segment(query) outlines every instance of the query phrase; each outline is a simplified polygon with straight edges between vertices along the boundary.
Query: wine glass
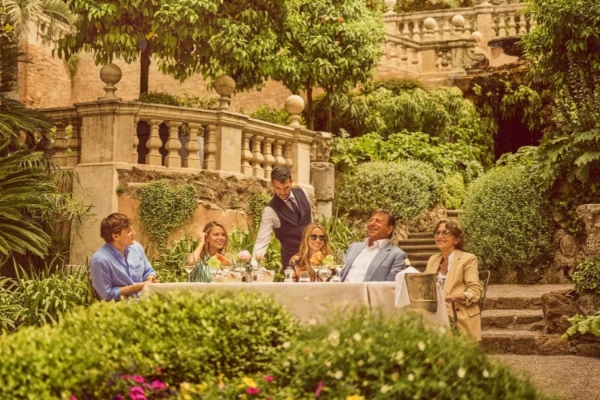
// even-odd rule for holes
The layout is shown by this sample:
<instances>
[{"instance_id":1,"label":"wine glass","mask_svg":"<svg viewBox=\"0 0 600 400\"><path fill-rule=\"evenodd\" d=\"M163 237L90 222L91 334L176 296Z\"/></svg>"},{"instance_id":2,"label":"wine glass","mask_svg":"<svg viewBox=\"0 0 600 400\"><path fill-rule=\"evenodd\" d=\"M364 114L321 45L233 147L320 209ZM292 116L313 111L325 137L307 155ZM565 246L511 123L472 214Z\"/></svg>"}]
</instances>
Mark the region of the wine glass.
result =
<instances>
[{"instance_id":1,"label":"wine glass","mask_svg":"<svg viewBox=\"0 0 600 400\"><path fill-rule=\"evenodd\" d=\"M299 274L299 279L298 281L302 283L309 282L310 282L310 275L309 271L300 271Z\"/></svg>"},{"instance_id":2,"label":"wine glass","mask_svg":"<svg viewBox=\"0 0 600 400\"><path fill-rule=\"evenodd\" d=\"M318 273L319 279L320 277L322 281L325 282L331 277L332 273L330 269L323 265L321 269L319 269Z\"/></svg>"},{"instance_id":3,"label":"wine glass","mask_svg":"<svg viewBox=\"0 0 600 400\"><path fill-rule=\"evenodd\" d=\"M183 262L183 267L186 272L187 272L188 278L188 282L191 282L191 272L196 268L197 262L194 253L186 253Z\"/></svg>"}]
</instances>

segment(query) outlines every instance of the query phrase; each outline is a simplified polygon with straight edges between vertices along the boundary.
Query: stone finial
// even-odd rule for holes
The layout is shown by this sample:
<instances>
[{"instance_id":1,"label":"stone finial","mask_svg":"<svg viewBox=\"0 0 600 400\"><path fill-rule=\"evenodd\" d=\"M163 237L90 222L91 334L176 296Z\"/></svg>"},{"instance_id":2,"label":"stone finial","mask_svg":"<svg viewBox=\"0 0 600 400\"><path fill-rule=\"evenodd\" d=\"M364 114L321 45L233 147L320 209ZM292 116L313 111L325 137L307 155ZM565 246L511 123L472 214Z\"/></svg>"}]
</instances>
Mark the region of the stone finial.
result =
<instances>
[{"instance_id":1,"label":"stone finial","mask_svg":"<svg viewBox=\"0 0 600 400\"><path fill-rule=\"evenodd\" d=\"M114 93L117 89L115 86L122 78L122 73L120 68L116 65L112 63L108 63L101 68L100 73L100 79L107 85L102 89L106 92L103 97L97 98L99 100L119 101L123 99L116 97Z\"/></svg>"},{"instance_id":2,"label":"stone finial","mask_svg":"<svg viewBox=\"0 0 600 400\"><path fill-rule=\"evenodd\" d=\"M300 117L300 113L304 110L304 101L301 96L295 95L291 95L286 99L285 103L285 107L286 111L290 114L289 119L289 126L300 127L301 125L299 122Z\"/></svg>"},{"instance_id":3,"label":"stone finial","mask_svg":"<svg viewBox=\"0 0 600 400\"><path fill-rule=\"evenodd\" d=\"M234 79L227 75L223 75L215 79L214 86L216 92L220 95L219 102L217 109L226 110L230 108L231 97L230 97L234 90L236 85Z\"/></svg>"},{"instance_id":4,"label":"stone finial","mask_svg":"<svg viewBox=\"0 0 600 400\"><path fill-rule=\"evenodd\" d=\"M458 14L451 19L451 21L452 25L456 28L462 28L465 24L465 19L462 15Z\"/></svg>"},{"instance_id":5,"label":"stone finial","mask_svg":"<svg viewBox=\"0 0 600 400\"><path fill-rule=\"evenodd\" d=\"M483 37L483 35L482 33L478 31L474 31L471 35L471 36L475 41L478 45L480 43Z\"/></svg>"},{"instance_id":6,"label":"stone finial","mask_svg":"<svg viewBox=\"0 0 600 400\"><path fill-rule=\"evenodd\" d=\"M588 204L577 207L576 211L580 219L584 222L586 229L587 237L586 241L587 253L590 257L596 257L600 256L600 204Z\"/></svg>"},{"instance_id":7,"label":"stone finial","mask_svg":"<svg viewBox=\"0 0 600 400\"><path fill-rule=\"evenodd\" d=\"M435 19L431 17L427 17L423 22L423 26L428 30L432 30L436 27L437 23Z\"/></svg>"},{"instance_id":8,"label":"stone finial","mask_svg":"<svg viewBox=\"0 0 600 400\"><path fill-rule=\"evenodd\" d=\"M387 9L387 11L383 14L386 15L395 15L394 10L394 8L397 2L396 0L384 0L384 4Z\"/></svg>"}]
</instances>

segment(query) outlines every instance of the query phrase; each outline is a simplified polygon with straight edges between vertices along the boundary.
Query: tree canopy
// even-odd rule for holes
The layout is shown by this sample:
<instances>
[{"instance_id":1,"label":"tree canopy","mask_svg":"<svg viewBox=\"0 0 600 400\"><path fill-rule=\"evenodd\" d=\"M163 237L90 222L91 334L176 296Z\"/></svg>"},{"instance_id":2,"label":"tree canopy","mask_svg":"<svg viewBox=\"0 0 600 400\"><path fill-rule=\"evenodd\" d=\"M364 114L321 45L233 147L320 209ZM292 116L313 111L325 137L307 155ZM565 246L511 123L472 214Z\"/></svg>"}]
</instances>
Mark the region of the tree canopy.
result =
<instances>
[{"instance_id":1,"label":"tree canopy","mask_svg":"<svg viewBox=\"0 0 600 400\"><path fill-rule=\"evenodd\" d=\"M246 90L261 85L268 76L267 65L279 48L278 37L281 32L284 0L237 0L231 1L211 0L74 0L70 4L72 11L79 16L72 33L59 41L58 55L62 57L84 50L94 54L96 64L105 64L117 57L129 63L140 59L141 64L140 93L148 92L148 74L151 56L155 58L161 71L182 81L194 73L201 73L205 78L228 74L236 80L236 90Z\"/></svg>"},{"instance_id":2,"label":"tree canopy","mask_svg":"<svg viewBox=\"0 0 600 400\"><path fill-rule=\"evenodd\" d=\"M282 38L281 50L273 66L273 75L276 80L280 81L294 93L305 89L307 100L307 126L312 129L314 117L313 102L313 89L322 88L329 96L337 92L346 92L360 83L365 82L373 76L373 72L383 53L381 45L385 37L385 32L377 5L368 6L364 0L294 0L287 3L287 17L285 21L285 33Z\"/></svg>"}]
</instances>

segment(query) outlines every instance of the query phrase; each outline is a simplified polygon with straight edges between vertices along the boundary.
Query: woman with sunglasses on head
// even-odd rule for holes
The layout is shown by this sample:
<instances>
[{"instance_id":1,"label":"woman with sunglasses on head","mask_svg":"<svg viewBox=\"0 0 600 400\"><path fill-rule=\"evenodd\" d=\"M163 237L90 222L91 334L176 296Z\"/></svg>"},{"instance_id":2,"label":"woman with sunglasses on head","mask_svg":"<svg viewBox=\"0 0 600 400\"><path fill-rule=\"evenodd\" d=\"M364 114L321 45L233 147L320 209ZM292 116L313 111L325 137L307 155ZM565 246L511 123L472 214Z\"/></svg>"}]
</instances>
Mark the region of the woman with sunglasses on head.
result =
<instances>
[{"instance_id":1,"label":"woman with sunglasses on head","mask_svg":"<svg viewBox=\"0 0 600 400\"><path fill-rule=\"evenodd\" d=\"M477 341L481 341L481 324L480 311L478 302L483 289L479 279L478 261L475 255L463 251L465 239L465 234L456 220L442 219L436 223L434 231L435 242L441 253L430 256L425 272L437 274L437 280L443 288L448 314L451 320L455 317L452 308L452 302L454 298L457 315L457 325L460 330L468 334Z\"/></svg>"},{"instance_id":2,"label":"woman with sunglasses on head","mask_svg":"<svg viewBox=\"0 0 600 400\"><path fill-rule=\"evenodd\" d=\"M314 254L321 251L323 257L334 254L329 247L324 225L316 222L308 224L303 232L301 245L298 253L291 258L290 265L295 270L295 276L294 280L297 281L301 271L309 271L311 283L315 281L315 274L310 265L310 261Z\"/></svg>"},{"instance_id":3,"label":"woman with sunglasses on head","mask_svg":"<svg viewBox=\"0 0 600 400\"><path fill-rule=\"evenodd\" d=\"M199 236L199 242L197 247L191 255L198 265L206 266L208 262L209 258L217 254L224 256L227 250L228 240L228 235L224 225L216 221L211 221L204 226L203 231ZM192 272L191 281L200 282L211 282L210 274L201 273L201 269L197 268Z\"/></svg>"}]
</instances>

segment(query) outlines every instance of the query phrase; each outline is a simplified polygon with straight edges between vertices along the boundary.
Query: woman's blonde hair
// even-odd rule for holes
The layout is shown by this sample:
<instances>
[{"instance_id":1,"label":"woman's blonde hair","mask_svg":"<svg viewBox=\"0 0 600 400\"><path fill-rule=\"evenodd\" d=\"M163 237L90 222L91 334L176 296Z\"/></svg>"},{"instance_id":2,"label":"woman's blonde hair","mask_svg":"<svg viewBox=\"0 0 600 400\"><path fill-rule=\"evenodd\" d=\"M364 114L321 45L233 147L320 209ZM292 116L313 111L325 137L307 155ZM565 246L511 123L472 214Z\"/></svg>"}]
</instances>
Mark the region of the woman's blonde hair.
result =
<instances>
[{"instance_id":1,"label":"woman's blonde hair","mask_svg":"<svg viewBox=\"0 0 600 400\"><path fill-rule=\"evenodd\" d=\"M312 268L310 268L310 249L308 245L309 237L315 228L321 229L326 238L322 247L320 251L322 252L324 256L333 255L333 253L330 248L326 230L324 226L317 222L313 222L308 224L302 234L302 239L299 251L294 257L298 257L299 259L298 266L300 270L308 270L312 280L314 280L314 272Z\"/></svg>"},{"instance_id":2,"label":"woman's blonde hair","mask_svg":"<svg viewBox=\"0 0 600 400\"><path fill-rule=\"evenodd\" d=\"M203 232L207 234L207 238L205 239L205 243L200 253L200 260L206 260L207 253L210 257L209 251L208 236L214 227L219 227L223 229L226 239L223 248L220 252L223 256L227 251L229 239L227 231L224 226L224 225L216 221L210 221L203 227Z\"/></svg>"}]
</instances>

